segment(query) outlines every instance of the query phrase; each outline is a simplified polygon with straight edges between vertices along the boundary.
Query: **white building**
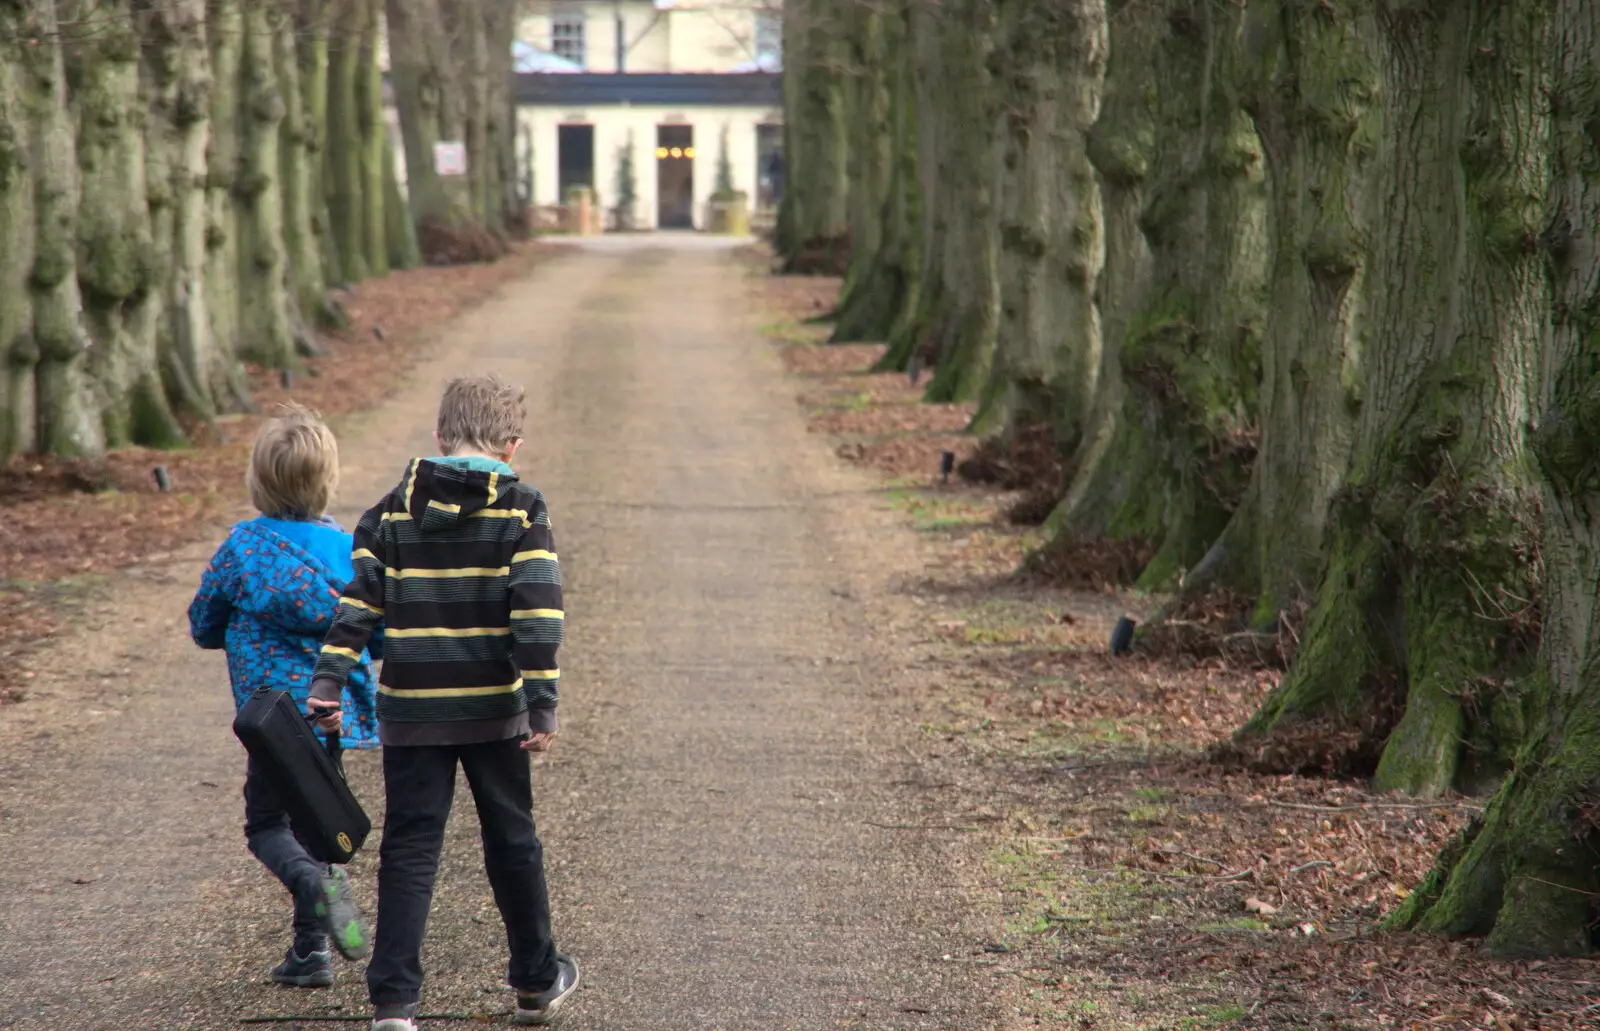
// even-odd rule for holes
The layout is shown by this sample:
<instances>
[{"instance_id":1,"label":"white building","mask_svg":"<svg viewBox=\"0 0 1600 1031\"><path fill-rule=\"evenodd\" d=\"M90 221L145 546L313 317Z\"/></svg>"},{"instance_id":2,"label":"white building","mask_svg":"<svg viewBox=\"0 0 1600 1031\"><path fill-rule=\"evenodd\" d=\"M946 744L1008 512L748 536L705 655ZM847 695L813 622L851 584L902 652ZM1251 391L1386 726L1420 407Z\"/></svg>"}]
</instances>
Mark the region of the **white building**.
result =
<instances>
[{"instance_id":1,"label":"white building","mask_svg":"<svg viewBox=\"0 0 1600 1031\"><path fill-rule=\"evenodd\" d=\"M570 186L587 185L597 190L602 208L613 213L618 206L625 153L632 156L633 184L632 225L637 228L691 228L703 225L724 144L733 188L745 192L757 213L776 203L782 134L780 9L774 4L728 0L533 0L520 27L515 92L520 124L519 155L530 174L531 203L541 207L560 204Z\"/></svg>"}]
</instances>

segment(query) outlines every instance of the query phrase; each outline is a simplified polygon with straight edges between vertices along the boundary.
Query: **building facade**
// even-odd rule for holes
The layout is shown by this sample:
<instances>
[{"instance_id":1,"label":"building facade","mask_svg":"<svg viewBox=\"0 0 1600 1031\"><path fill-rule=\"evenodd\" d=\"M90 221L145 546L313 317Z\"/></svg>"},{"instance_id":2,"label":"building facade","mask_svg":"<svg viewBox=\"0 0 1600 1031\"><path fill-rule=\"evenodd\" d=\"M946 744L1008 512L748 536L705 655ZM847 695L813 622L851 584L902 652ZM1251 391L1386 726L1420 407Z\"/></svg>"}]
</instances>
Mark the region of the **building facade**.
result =
<instances>
[{"instance_id":1,"label":"building facade","mask_svg":"<svg viewBox=\"0 0 1600 1031\"><path fill-rule=\"evenodd\" d=\"M781 150L782 132L780 7L732 0L535 0L520 26L516 94L519 122L519 155L528 171L530 201L539 208L561 204L571 186L591 186L615 228L703 228L724 155L732 189L746 193L756 213L772 210L782 186Z\"/></svg>"}]
</instances>

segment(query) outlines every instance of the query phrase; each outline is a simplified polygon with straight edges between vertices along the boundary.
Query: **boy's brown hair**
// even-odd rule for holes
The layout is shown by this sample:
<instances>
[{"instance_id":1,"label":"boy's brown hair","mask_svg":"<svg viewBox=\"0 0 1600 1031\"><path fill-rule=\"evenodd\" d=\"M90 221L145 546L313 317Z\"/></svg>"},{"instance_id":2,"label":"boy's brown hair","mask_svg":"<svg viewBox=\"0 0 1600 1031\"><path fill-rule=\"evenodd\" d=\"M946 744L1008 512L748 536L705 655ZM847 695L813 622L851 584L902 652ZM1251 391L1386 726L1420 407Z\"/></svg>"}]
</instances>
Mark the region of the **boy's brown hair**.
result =
<instances>
[{"instance_id":1,"label":"boy's brown hair","mask_svg":"<svg viewBox=\"0 0 1600 1031\"><path fill-rule=\"evenodd\" d=\"M263 515L282 518L316 518L325 512L337 488L339 473L337 442L332 432L316 413L302 406L290 403L282 406L279 414L263 423L256 434L246 480L252 503Z\"/></svg>"},{"instance_id":2,"label":"boy's brown hair","mask_svg":"<svg viewBox=\"0 0 1600 1031\"><path fill-rule=\"evenodd\" d=\"M447 383L439 405L436 429L439 446L447 456L469 449L492 456L509 454L512 442L521 438L526 417L525 392L522 387L510 384L498 375L490 374L456 378Z\"/></svg>"}]
</instances>

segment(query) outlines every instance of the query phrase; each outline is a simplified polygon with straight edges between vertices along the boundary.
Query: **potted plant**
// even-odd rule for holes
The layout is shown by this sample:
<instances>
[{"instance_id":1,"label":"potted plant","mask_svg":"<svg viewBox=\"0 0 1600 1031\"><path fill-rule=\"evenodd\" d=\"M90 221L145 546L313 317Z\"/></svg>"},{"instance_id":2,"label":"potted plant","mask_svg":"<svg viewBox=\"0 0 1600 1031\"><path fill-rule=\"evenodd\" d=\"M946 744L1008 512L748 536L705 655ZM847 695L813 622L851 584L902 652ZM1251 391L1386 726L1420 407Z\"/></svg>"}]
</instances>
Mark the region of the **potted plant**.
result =
<instances>
[{"instance_id":1,"label":"potted plant","mask_svg":"<svg viewBox=\"0 0 1600 1031\"><path fill-rule=\"evenodd\" d=\"M748 194L734 187L728 144L729 127L726 122L722 128L714 191L710 197L708 230L713 233L742 236L749 234L749 217Z\"/></svg>"},{"instance_id":2,"label":"potted plant","mask_svg":"<svg viewBox=\"0 0 1600 1031\"><path fill-rule=\"evenodd\" d=\"M630 129L625 145L619 148L618 156L616 184L617 204L613 210L614 218L614 228L618 231L630 231L634 229L634 206L637 200L634 161L634 137Z\"/></svg>"}]
</instances>

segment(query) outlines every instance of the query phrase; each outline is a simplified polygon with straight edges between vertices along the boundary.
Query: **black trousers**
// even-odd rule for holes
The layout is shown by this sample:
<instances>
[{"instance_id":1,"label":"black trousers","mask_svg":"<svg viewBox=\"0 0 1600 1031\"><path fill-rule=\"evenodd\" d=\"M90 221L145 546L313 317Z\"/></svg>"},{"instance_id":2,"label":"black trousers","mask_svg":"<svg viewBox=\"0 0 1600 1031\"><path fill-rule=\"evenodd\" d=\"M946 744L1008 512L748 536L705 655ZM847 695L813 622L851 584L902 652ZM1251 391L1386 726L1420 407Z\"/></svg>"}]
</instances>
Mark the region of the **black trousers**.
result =
<instances>
[{"instance_id":1,"label":"black trousers","mask_svg":"<svg viewBox=\"0 0 1600 1031\"><path fill-rule=\"evenodd\" d=\"M246 840L251 852L269 869L290 892L294 900L294 950L302 956L313 950L327 947L326 939L315 911L315 905L327 867L312 858L300 840L283 805L278 789L267 774L253 762L248 762L244 788Z\"/></svg>"},{"instance_id":2,"label":"black trousers","mask_svg":"<svg viewBox=\"0 0 1600 1031\"><path fill-rule=\"evenodd\" d=\"M459 763L465 773L478 813L487 875L506 929L510 953L509 986L526 993L543 992L555 982L557 974L542 853L532 814L530 757L515 738L501 741L455 746L385 746L383 756L387 808L380 851L377 920L373 953L367 971L370 999L377 1006L417 1003L424 980L420 954Z\"/></svg>"}]
</instances>

